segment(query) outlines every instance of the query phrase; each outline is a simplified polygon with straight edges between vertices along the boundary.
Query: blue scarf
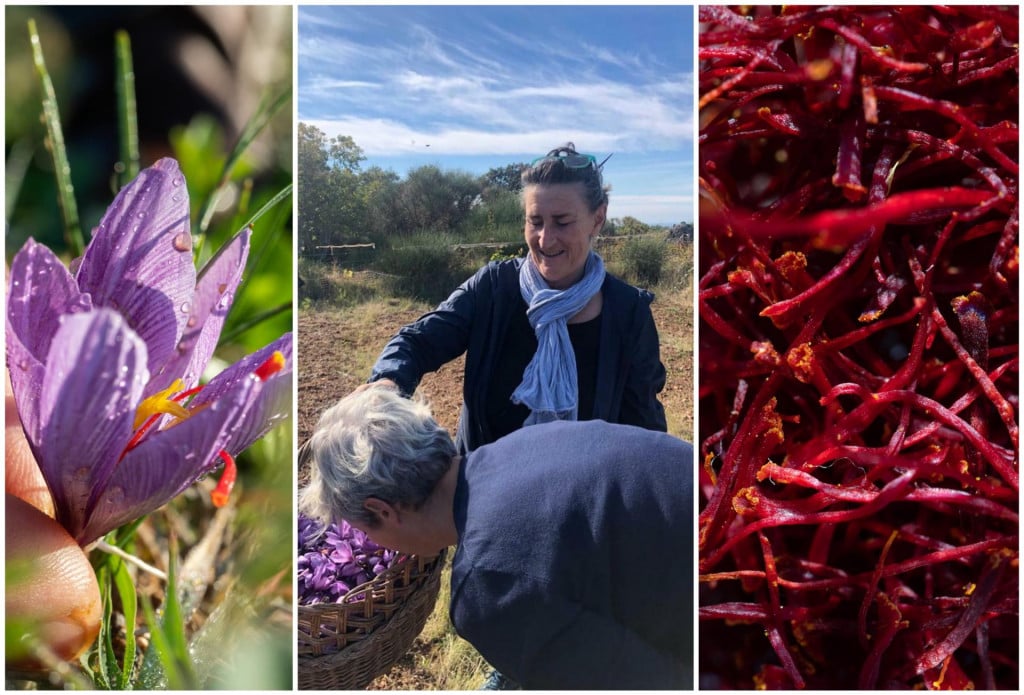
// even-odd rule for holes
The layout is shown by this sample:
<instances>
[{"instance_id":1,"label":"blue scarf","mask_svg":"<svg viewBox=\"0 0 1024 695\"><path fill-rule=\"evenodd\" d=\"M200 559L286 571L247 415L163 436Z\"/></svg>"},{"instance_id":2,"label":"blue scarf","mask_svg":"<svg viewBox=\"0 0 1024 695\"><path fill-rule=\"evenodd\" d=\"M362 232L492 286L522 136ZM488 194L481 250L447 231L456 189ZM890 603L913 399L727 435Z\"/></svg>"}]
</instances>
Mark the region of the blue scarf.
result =
<instances>
[{"instance_id":1,"label":"blue scarf","mask_svg":"<svg viewBox=\"0 0 1024 695\"><path fill-rule=\"evenodd\" d=\"M591 249L585 265L583 278L565 290L552 289L543 278L530 255L520 267L519 280L521 295L528 306L527 317L537 337L538 348L524 372L523 380L513 393L511 399L514 403L523 404L531 409L531 415L524 421L524 426L557 420L576 420L578 405L578 382L576 360L567 327L567 320L581 311L595 294L600 291L605 277L605 268L601 257Z\"/></svg>"}]
</instances>

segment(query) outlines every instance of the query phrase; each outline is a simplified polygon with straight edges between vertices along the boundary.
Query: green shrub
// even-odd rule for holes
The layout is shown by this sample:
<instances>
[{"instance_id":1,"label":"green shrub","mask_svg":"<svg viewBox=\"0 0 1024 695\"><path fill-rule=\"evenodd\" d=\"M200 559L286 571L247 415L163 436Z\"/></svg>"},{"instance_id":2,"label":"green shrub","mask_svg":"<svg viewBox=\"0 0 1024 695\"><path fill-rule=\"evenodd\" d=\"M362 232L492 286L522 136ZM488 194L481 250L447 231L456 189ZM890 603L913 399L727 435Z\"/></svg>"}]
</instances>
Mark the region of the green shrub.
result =
<instances>
[{"instance_id":1,"label":"green shrub","mask_svg":"<svg viewBox=\"0 0 1024 695\"><path fill-rule=\"evenodd\" d=\"M335 292L334 284L331 278L331 267L325 264L302 260L299 264L299 294L300 300L308 299L313 302L328 301L332 300Z\"/></svg>"},{"instance_id":2,"label":"green shrub","mask_svg":"<svg viewBox=\"0 0 1024 695\"><path fill-rule=\"evenodd\" d=\"M661 238L646 237L630 239L623 244L621 255L624 270L630 280L642 287L650 287L656 285L660 281L667 253L665 240Z\"/></svg>"},{"instance_id":3,"label":"green shrub","mask_svg":"<svg viewBox=\"0 0 1024 695\"><path fill-rule=\"evenodd\" d=\"M488 259L490 261L501 261L525 257L527 252L527 246L525 242L519 242L506 244L491 253Z\"/></svg>"},{"instance_id":4,"label":"green shrub","mask_svg":"<svg viewBox=\"0 0 1024 695\"><path fill-rule=\"evenodd\" d=\"M453 246L454 240L448 235L440 234L420 233L400 242L402 245L381 252L376 265L379 271L390 276L391 289L396 295L436 303L446 298L468 275Z\"/></svg>"}]
</instances>

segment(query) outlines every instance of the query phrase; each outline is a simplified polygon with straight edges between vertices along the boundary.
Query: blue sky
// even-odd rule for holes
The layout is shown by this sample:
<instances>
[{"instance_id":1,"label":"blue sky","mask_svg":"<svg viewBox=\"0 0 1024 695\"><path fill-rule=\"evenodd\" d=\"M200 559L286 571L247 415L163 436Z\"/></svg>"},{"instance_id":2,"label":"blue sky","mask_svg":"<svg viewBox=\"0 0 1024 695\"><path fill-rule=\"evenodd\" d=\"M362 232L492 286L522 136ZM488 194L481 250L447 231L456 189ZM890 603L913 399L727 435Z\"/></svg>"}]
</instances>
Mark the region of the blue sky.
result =
<instances>
[{"instance_id":1,"label":"blue sky","mask_svg":"<svg viewBox=\"0 0 1024 695\"><path fill-rule=\"evenodd\" d=\"M298 17L298 118L329 135L351 135L367 157L364 166L379 165L404 177L411 168L428 164L480 174L493 167L530 160L567 141L601 159L614 152L604 169L606 182L612 185L609 217L633 216L647 223L664 224L693 220L693 7L688 6L300 6Z\"/></svg>"}]
</instances>

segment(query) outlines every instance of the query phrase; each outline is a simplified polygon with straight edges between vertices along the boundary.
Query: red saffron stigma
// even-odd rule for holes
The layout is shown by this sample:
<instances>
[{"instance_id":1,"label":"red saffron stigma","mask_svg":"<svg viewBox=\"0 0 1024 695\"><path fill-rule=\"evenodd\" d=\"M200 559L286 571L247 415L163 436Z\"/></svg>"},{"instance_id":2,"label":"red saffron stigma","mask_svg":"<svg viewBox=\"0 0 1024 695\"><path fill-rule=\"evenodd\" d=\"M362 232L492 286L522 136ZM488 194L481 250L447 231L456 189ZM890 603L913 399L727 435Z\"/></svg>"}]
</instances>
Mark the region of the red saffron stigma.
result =
<instances>
[{"instance_id":1,"label":"red saffron stigma","mask_svg":"<svg viewBox=\"0 0 1024 695\"><path fill-rule=\"evenodd\" d=\"M264 362L253 372L261 382L266 380L274 374L282 370L285 364L285 360L283 354L279 351L274 351L265 362Z\"/></svg>"},{"instance_id":2,"label":"red saffron stigma","mask_svg":"<svg viewBox=\"0 0 1024 695\"><path fill-rule=\"evenodd\" d=\"M220 458L224 461L224 467L222 475L216 487L211 493L211 500L215 507L221 508L226 505L228 498L236 480L237 474L237 468L233 458L226 450L221 450L219 453Z\"/></svg>"}]
</instances>

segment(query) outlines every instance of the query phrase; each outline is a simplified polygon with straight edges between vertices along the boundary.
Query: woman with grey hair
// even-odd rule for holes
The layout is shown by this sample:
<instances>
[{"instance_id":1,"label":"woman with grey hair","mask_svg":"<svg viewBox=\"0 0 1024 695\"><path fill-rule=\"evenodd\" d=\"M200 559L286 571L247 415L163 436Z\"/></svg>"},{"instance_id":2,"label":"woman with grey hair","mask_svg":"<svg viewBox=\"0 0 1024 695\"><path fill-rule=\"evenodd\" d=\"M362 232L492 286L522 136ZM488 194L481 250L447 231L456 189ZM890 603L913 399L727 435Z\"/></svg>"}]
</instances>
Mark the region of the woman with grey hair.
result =
<instances>
[{"instance_id":1,"label":"woman with grey hair","mask_svg":"<svg viewBox=\"0 0 1024 695\"><path fill-rule=\"evenodd\" d=\"M405 396L414 393L423 375L466 353L462 405L456 438L460 452L467 452L529 424L554 420L602 420L662 431L668 428L659 395L666 382L657 333L650 307L654 295L610 275L592 245L607 219L608 189L603 180L602 167L593 155L578 153L571 142L535 160L521 172L527 258L488 263L434 310L404 328L386 345L373 368L368 382L396 385Z\"/></svg>"},{"instance_id":2,"label":"woman with grey hair","mask_svg":"<svg viewBox=\"0 0 1024 695\"><path fill-rule=\"evenodd\" d=\"M304 456L310 464L309 481L300 493L299 509L306 515L330 523L341 518L371 534L379 545L400 551L430 554L438 552L439 548L420 550L393 546L380 537L380 501L413 510L421 508L449 467L457 452L448 432L433 419L429 406L417 399L406 399L389 389L369 389L348 396L324 412L304 449Z\"/></svg>"},{"instance_id":3,"label":"woman with grey hair","mask_svg":"<svg viewBox=\"0 0 1024 695\"><path fill-rule=\"evenodd\" d=\"M693 450L688 443L664 433L600 421L556 421L529 426L461 456L424 404L407 399L390 389L378 388L352 393L324 414L309 444L312 479L300 498L302 511L322 519L346 518L378 544L403 552L432 555L453 544L449 613L457 632L505 675L529 689L692 689L693 612ZM644 571L653 558L660 558L656 572Z\"/></svg>"}]
</instances>

